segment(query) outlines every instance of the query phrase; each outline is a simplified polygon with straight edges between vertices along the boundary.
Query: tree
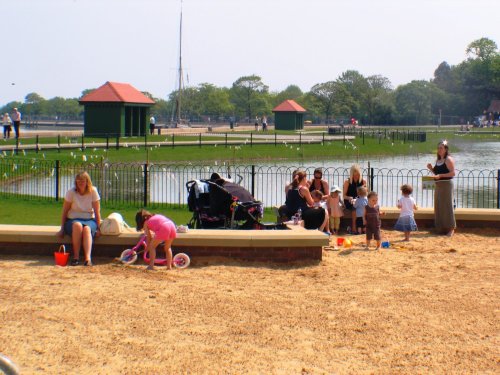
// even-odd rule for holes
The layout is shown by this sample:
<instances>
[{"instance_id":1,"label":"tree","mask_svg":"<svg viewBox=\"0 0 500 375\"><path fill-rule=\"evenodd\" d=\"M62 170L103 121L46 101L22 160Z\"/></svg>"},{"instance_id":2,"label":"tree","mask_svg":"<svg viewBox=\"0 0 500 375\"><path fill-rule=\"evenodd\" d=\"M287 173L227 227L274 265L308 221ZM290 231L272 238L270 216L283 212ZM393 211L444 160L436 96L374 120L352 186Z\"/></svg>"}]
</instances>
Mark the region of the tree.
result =
<instances>
[{"instance_id":1,"label":"tree","mask_svg":"<svg viewBox=\"0 0 500 375\"><path fill-rule=\"evenodd\" d=\"M373 75L366 78L368 89L364 97L364 108L367 115L367 122L370 124L387 124L392 123L392 113L394 112L394 108L391 94L392 90L392 86L389 79L380 75Z\"/></svg>"},{"instance_id":2,"label":"tree","mask_svg":"<svg viewBox=\"0 0 500 375\"><path fill-rule=\"evenodd\" d=\"M353 70L348 70L345 72L343 72L337 80L340 84L344 86L347 91L350 95L352 99L351 111L350 115L359 118L365 117L366 109L364 105L368 94L369 86L366 78L357 71Z\"/></svg>"},{"instance_id":3,"label":"tree","mask_svg":"<svg viewBox=\"0 0 500 375\"><path fill-rule=\"evenodd\" d=\"M232 112L234 107L230 101L229 89L225 88L219 88L212 84L207 83L203 83L198 86L198 99L200 106L200 113L206 115L217 116L221 116Z\"/></svg>"},{"instance_id":4,"label":"tree","mask_svg":"<svg viewBox=\"0 0 500 375\"><path fill-rule=\"evenodd\" d=\"M257 113L266 113L270 112L270 104L268 101L268 86L263 83L261 77L254 75L246 76L241 77L234 82L230 91L231 102L233 103L236 111L240 114L245 114L250 121Z\"/></svg>"},{"instance_id":5,"label":"tree","mask_svg":"<svg viewBox=\"0 0 500 375\"><path fill-rule=\"evenodd\" d=\"M24 110L28 116L33 115L39 115L43 113L44 111L44 106L45 100L42 96L38 94L33 92L34 93L30 93L25 96L25 101Z\"/></svg>"},{"instance_id":6,"label":"tree","mask_svg":"<svg viewBox=\"0 0 500 375\"><path fill-rule=\"evenodd\" d=\"M303 93L301 89L296 85L290 85L287 87L282 91L276 94L272 98L273 107L274 106L276 106L286 100L293 100L298 101L303 95Z\"/></svg>"},{"instance_id":7,"label":"tree","mask_svg":"<svg viewBox=\"0 0 500 375\"><path fill-rule=\"evenodd\" d=\"M456 91L457 85L451 66L445 61L443 61L434 72L434 77L433 81L437 86L443 90L450 92Z\"/></svg>"},{"instance_id":8,"label":"tree","mask_svg":"<svg viewBox=\"0 0 500 375\"><path fill-rule=\"evenodd\" d=\"M467 47L466 51L467 55L471 58L477 58L481 60L488 60L499 54L498 53L498 49L496 43L492 40L484 37L470 43Z\"/></svg>"},{"instance_id":9,"label":"tree","mask_svg":"<svg viewBox=\"0 0 500 375\"><path fill-rule=\"evenodd\" d=\"M443 92L434 83L422 80L418 81L413 81L405 85L402 85L397 88L395 94L395 100L396 106L399 116L399 120L404 124L426 124L430 123L432 118L431 115L432 103L433 97L436 98Z\"/></svg>"},{"instance_id":10,"label":"tree","mask_svg":"<svg viewBox=\"0 0 500 375\"><path fill-rule=\"evenodd\" d=\"M311 88L311 93L317 100L321 104L321 108L327 123L331 120L332 115L335 113L339 115L351 114L354 104L353 98L347 90L345 86L335 81L328 81L328 82L317 84Z\"/></svg>"}]
</instances>

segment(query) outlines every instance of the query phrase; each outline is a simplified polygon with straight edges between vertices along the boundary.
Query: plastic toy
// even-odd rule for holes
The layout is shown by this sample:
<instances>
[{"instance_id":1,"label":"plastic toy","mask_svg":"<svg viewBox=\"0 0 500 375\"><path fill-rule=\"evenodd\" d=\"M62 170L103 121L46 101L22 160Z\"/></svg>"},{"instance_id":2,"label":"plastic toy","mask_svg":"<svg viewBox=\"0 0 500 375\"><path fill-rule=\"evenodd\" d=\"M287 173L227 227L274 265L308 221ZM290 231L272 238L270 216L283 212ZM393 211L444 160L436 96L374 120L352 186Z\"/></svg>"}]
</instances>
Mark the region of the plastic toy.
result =
<instances>
[{"instance_id":1,"label":"plastic toy","mask_svg":"<svg viewBox=\"0 0 500 375\"><path fill-rule=\"evenodd\" d=\"M385 248L386 249L390 247L390 245L389 241L383 241L381 244L382 248Z\"/></svg>"},{"instance_id":2,"label":"plastic toy","mask_svg":"<svg viewBox=\"0 0 500 375\"><path fill-rule=\"evenodd\" d=\"M352 247L352 241L349 239L344 239L343 244L344 248L348 248Z\"/></svg>"},{"instance_id":3,"label":"plastic toy","mask_svg":"<svg viewBox=\"0 0 500 375\"><path fill-rule=\"evenodd\" d=\"M143 253L143 258L146 263L149 263L150 259L146 250L146 236L144 235L140 237L140 238L137 244L131 249L127 249L122 252L119 259L123 264L129 265L135 263L138 257L138 254ZM190 263L190 259L188 255L184 253L179 253L173 256L172 262L173 266L177 268L187 268ZM168 259L159 258L155 258L155 265L166 265Z\"/></svg>"},{"instance_id":4,"label":"plastic toy","mask_svg":"<svg viewBox=\"0 0 500 375\"><path fill-rule=\"evenodd\" d=\"M345 239L342 237L338 237L337 240L337 246L342 246L344 242Z\"/></svg>"}]
</instances>

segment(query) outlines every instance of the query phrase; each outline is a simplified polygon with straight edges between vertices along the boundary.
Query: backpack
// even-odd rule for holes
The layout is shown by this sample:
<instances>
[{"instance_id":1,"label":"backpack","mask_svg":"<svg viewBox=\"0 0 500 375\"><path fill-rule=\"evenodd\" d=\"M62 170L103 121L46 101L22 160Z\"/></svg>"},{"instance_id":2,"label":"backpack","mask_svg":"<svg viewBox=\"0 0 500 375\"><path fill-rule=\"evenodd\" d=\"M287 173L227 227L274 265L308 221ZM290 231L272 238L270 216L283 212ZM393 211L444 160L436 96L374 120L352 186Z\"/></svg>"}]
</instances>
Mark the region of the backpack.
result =
<instances>
[{"instance_id":1,"label":"backpack","mask_svg":"<svg viewBox=\"0 0 500 375\"><path fill-rule=\"evenodd\" d=\"M117 213L110 213L108 217L103 220L100 225L100 230L101 234L106 235L118 235L123 232L125 228L129 228L129 226L124 220L121 214Z\"/></svg>"}]
</instances>

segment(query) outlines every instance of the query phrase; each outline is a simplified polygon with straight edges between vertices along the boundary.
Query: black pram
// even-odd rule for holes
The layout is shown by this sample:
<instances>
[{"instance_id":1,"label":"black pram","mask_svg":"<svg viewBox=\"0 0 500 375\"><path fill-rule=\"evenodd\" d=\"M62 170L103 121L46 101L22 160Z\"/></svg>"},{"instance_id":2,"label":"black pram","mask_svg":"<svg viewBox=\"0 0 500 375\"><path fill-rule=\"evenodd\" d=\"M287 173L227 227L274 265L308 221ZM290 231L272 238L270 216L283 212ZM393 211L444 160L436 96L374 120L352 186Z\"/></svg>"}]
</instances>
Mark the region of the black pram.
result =
<instances>
[{"instance_id":1,"label":"black pram","mask_svg":"<svg viewBox=\"0 0 500 375\"><path fill-rule=\"evenodd\" d=\"M263 217L263 206L262 202L256 201L251 194L243 186L221 179L216 181L210 180L193 180L186 183L186 187L188 192L188 206L190 211L193 212L193 216L188 225L191 228L203 229L226 228L251 229L258 228L260 219Z\"/></svg>"}]
</instances>

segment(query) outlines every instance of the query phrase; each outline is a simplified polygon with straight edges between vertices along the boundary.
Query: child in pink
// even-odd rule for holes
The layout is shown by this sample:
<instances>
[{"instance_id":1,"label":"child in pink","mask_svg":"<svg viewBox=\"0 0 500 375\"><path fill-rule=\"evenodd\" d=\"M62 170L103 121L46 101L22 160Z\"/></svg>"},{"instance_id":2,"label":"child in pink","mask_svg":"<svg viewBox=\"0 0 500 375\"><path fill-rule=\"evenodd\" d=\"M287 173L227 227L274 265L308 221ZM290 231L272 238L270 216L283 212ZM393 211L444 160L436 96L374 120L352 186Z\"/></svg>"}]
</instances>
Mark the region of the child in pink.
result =
<instances>
[{"instance_id":1,"label":"child in pink","mask_svg":"<svg viewBox=\"0 0 500 375\"><path fill-rule=\"evenodd\" d=\"M165 251L167 256L167 267L170 271L172 267L172 254L171 245L176 236L176 226L172 221L163 215L153 214L143 209L136 213L136 218L137 230L143 229L146 235L146 243L147 245L146 250L150 256L150 263L146 270L154 270L154 267L156 255L156 248L160 243L164 242Z\"/></svg>"}]
</instances>

